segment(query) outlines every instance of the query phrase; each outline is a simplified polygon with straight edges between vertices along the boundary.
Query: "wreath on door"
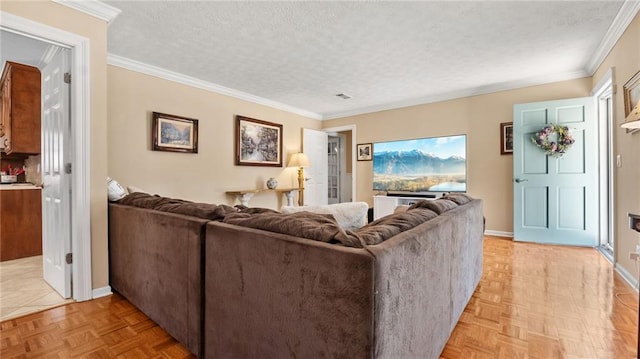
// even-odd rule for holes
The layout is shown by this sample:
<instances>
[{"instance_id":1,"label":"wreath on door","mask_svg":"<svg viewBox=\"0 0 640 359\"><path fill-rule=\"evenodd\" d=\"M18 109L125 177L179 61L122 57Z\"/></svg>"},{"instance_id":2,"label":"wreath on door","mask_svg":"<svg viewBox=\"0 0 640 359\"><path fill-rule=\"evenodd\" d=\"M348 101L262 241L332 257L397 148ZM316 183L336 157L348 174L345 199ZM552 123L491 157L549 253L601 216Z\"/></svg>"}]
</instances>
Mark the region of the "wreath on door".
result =
<instances>
[{"instance_id":1,"label":"wreath on door","mask_svg":"<svg viewBox=\"0 0 640 359\"><path fill-rule=\"evenodd\" d=\"M539 131L535 133L535 135L531 137L533 143L544 151L546 155L549 155L555 157L561 157L573 144L575 140L571 134L568 127L564 126L559 126L551 124L546 126ZM556 137L556 141L552 140Z\"/></svg>"}]
</instances>

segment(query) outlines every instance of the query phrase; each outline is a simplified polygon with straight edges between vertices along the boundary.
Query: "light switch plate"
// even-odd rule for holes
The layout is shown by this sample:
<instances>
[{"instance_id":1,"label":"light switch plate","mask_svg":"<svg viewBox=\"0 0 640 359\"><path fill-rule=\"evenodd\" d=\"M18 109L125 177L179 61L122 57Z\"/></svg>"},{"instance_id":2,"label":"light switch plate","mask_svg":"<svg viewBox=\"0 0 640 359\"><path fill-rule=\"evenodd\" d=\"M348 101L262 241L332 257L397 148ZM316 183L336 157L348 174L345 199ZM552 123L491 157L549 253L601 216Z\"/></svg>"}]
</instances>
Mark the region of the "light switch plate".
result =
<instances>
[{"instance_id":1,"label":"light switch plate","mask_svg":"<svg viewBox=\"0 0 640 359\"><path fill-rule=\"evenodd\" d=\"M617 167L621 167L622 165L621 155L619 153L616 157L616 165Z\"/></svg>"}]
</instances>

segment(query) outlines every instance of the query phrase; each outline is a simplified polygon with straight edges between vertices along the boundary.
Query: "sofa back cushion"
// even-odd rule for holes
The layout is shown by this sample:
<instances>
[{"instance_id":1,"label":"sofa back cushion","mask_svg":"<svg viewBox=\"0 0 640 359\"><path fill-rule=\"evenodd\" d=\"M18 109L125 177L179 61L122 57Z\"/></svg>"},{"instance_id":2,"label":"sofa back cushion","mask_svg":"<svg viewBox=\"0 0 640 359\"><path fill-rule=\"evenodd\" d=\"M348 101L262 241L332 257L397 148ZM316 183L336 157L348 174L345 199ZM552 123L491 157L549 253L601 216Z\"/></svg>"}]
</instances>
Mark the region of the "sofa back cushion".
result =
<instances>
[{"instance_id":1,"label":"sofa back cushion","mask_svg":"<svg viewBox=\"0 0 640 359\"><path fill-rule=\"evenodd\" d=\"M189 201L159 196L141 192L135 192L128 195L117 202L118 204L127 205L167 212L181 214L211 220L222 220L227 214L238 212L238 209L227 205L219 205L204 203L196 203Z\"/></svg>"},{"instance_id":2,"label":"sofa back cushion","mask_svg":"<svg viewBox=\"0 0 640 359\"><path fill-rule=\"evenodd\" d=\"M228 214L222 222L231 224L294 236L329 243L339 243L351 247L363 247L362 243L354 236L344 231L337 223L333 216L329 214L322 214L307 212L306 211L288 214L267 212L255 214L241 213L234 213Z\"/></svg>"},{"instance_id":3,"label":"sofa back cushion","mask_svg":"<svg viewBox=\"0 0 640 359\"><path fill-rule=\"evenodd\" d=\"M454 202L459 205L463 205L473 200L473 198L468 195L464 193L450 193L446 195L442 198L450 200Z\"/></svg>"},{"instance_id":4,"label":"sofa back cushion","mask_svg":"<svg viewBox=\"0 0 640 359\"><path fill-rule=\"evenodd\" d=\"M294 213L304 211L323 214L332 214L339 226L345 230L354 230L361 227L367 223L367 218L368 204L365 202L345 202L335 204L311 206L301 206L297 207L291 206L283 206L281 210L284 213Z\"/></svg>"},{"instance_id":5,"label":"sofa back cushion","mask_svg":"<svg viewBox=\"0 0 640 359\"><path fill-rule=\"evenodd\" d=\"M365 226L353 232L354 236L358 237L361 242L367 245L373 245L378 244L402 232L415 227L429 220L438 217L434 211L424 208L410 209L412 210L400 211L395 213L381 218L368 224Z\"/></svg>"},{"instance_id":6,"label":"sofa back cushion","mask_svg":"<svg viewBox=\"0 0 640 359\"><path fill-rule=\"evenodd\" d=\"M448 199L440 198L435 200L422 200L415 203L411 205L409 209L421 208L425 208L433 211L438 215L457 207L459 205L454 202Z\"/></svg>"}]
</instances>

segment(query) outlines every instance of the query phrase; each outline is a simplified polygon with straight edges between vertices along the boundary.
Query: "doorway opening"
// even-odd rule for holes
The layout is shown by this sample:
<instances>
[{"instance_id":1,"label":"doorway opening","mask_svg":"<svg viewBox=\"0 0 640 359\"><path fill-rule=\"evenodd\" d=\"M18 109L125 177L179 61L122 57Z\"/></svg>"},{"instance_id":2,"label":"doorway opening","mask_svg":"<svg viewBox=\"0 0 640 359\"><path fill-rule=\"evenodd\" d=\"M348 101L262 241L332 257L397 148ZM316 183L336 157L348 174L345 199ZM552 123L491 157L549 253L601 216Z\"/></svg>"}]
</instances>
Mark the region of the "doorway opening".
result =
<instances>
[{"instance_id":1,"label":"doorway opening","mask_svg":"<svg viewBox=\"0 0 640 359\"><path fill-rule=\"evenodd\" d=\"M17 180L23 183L4 185L3 200L8 200L12 205L12 221L18 228L3 232L3 244L17 241L32 243L38 247L16 246L12 254L4 253L0 268L3 273L2 284L3 299L0 304L1 313L0 320L4 320L71 302L70 294L59 293L50 281L51 276L48 272L47 257L42 249L51 251L44 239L49 234L43 224L42 218L46 218L48 213L42 209L43 179L41 169L43 155L52 156L50 149L37 142L40 149L30 148L30 154L0 154L0 164L3 169L9 166L26 170ZM58 56L68 59L68 49L47 42L0 29L1 46L0 67L4 71L11 71L11 75L7 72L7 81L21 81L30 83L28 92L23 92L19 101L45 103L50 94L46 93L44 82L51 84L52 72L51 59ZM43 116L36 111L30 115L12 121L33 119L32 115L40 116L40 123ZM3 95L10 95L11 88L8 84ZM13 136L12 141L18 142L23 137L17 138ZM41 129L39 138L44 135ZM16 72L15 66L21 70ZM59 216L55 219L65 218ZM69 108L65 103L64 108ZM12 63L10 68L8 62Z\"/></svg>"},{"instance_id":2,"label":"doorway opening","mask_svg":"<svg viewBox=\"0 0 640 359\"><path fill-rule=\"evenodd\" d=\"M355 159L354 145L355 139L355 125L350 125L323 129L328 135L327 150L328 161L327 176L328 198L327 202L330 204L348 202L352 202L356 200L356 176L354 167Z\"/></svg>"},{"instance_id":3,"label":"doorway opening","mask_svg":"<svg viewBox=\"0 0 640 359\"><path fill-rule=\"evenodd\" d=\"M69 204L69 210L66 214L71 224L69 229L70 237L69 252L59 252L61 258L68 253L72 254L73 261L69 266L70 274L69 285L73 284L73 299L80 301L86 300L110 294L110 287L92 289L91 250L91 244L90 167L89 163L91 151L90 134L90 124L91 120L89 75L90 67L89 39L72 33L8 13L0 11L0 30L45 42L51 45L63 47L69 49L70 59L70 76L72 80L70 86L70 131L67 142L70 147L68 151L69 185L73 197ZM62 258L61 263L67 261Z\"/></svg>"}]
</instances>

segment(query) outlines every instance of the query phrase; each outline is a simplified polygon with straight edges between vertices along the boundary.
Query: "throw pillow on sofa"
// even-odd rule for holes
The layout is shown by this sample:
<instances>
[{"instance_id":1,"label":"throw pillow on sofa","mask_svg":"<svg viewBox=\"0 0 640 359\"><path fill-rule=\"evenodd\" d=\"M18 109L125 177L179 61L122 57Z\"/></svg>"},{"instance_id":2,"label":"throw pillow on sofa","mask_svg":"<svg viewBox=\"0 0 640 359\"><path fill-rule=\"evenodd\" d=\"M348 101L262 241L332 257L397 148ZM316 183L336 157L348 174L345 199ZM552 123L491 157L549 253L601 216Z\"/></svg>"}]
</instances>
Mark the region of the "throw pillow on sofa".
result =
<instances>
[{"instance_id":1,"label":"throw pillow on sofa","mask_svg":"<svg viewBox=\"0 0 640 359\"><path fill-rule=\"evenodd\" d=\"M281 210L282 213L293 213L305 211L307 212L323 214L331 214L333 216L340 227L345 230L354 230L361 227L367 223L367 218L368 204L365 202L346 202L334 204L311 206L302 206L298 207L290 206L283 206Z\"/></svg>"},{"instance_id":2,"label":"throw pillow on sofa","mask_svg":"<svg viewBox=\"0 0 640 359\"><path fill-rule=\"evenodd\" d=\"M107 177L108 195L108 200L111 201L117 201L123 198L127 195L127 191L118 182L114 180L109 177Z\"/></svg>"}]
</instances>

